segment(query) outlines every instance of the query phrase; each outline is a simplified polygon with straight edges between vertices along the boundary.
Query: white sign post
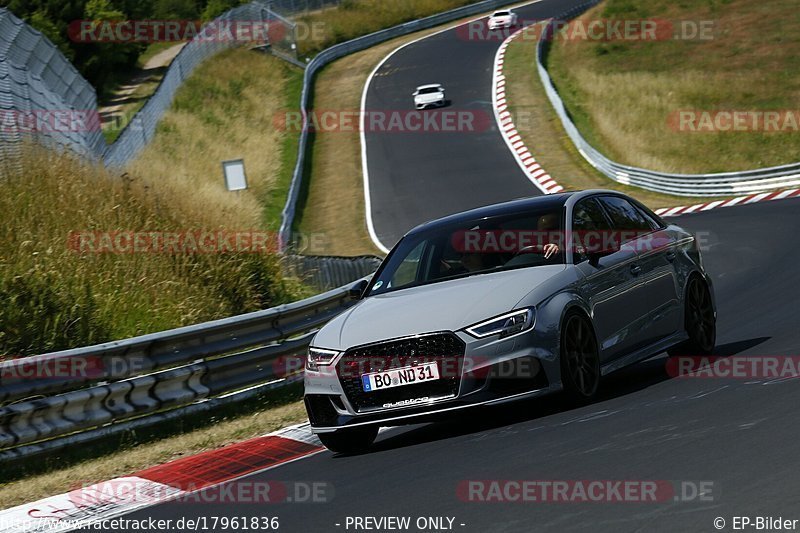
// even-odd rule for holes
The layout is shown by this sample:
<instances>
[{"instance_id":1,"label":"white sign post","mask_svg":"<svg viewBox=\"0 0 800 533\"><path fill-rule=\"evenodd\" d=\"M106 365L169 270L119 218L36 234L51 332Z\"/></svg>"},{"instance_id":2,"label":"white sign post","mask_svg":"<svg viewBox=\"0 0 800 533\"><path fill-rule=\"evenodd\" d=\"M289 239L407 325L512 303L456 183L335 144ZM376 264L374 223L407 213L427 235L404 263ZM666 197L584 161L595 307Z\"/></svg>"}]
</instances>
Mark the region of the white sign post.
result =
<instances>
[{"instance_id":1,"label":"white sign post","mask_svg":"<svg viewBox=\"0 0 800 533\"><path fill-rule=\"evenodd\" d=\"M247 189L247 182L244 165L244 161L241 159L236 160L222 161L223 170L226 186L229 191L235 191Z\"/></svg>"}]
</instances>

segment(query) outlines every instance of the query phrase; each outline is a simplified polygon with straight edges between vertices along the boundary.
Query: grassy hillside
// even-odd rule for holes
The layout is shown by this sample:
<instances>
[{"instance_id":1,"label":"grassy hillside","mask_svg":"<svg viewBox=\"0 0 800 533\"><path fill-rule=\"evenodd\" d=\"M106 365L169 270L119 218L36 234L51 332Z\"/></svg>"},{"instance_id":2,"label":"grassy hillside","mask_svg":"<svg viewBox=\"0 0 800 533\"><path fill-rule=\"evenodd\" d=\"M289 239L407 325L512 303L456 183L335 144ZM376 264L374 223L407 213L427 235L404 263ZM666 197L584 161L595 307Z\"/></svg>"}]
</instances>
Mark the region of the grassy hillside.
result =
<instances>
[{"instance_id":1,"label":"grassy hillside","mask_svg":"<svg viewBox=\"0 0 800 533\"><path fill-rule=\"evenodd\" d=\"M173 232L222 229L232 231L270 230L283 203L288 176L283 159L284 148L291 150L293 139L273 127L273 115L283 109L296 90L299 71L261 53L233 49L202 65L181 89L172 108L159 127L156 139L128 170L123 180L101 168L85 165L66 157L38 152L30 154L24 175L11 177L0 192L0 211L4 212L0 240L0 354L13 357L125 337L242 313L290 301L307 293L298 283L283 279L276 256L268 254L77 253L68 246L70 232L156 231ZM232 194L225 190L220 160L244 157L251 189Z\"/></svg>"},{"instance_id":2,"label":"grassy hillside","mask_svg":"<svg viewBox=\"0 0 800 533\"><path fill-rule=\"evenodd\" d=\"M680 110L796 110L800 95L800 16L796 0L682 0L607 0L581 17L583 21L602 19L665 19L677 24L681 21L712 21L712 39L703 40L609 41L555 40L549 58L549 69L556 85L579 128L588 140L607 155L621 162L663 171L686 172L714 172L740 170L800 161L800 134L797 130L777 132L730 131L717 133L682 131L673 127L669 120Z\"/></svg>"},{"instance_id":3,"label":"grassy hillside","mask_svg":"<svg viewBox=\"0 0 800 533\"><path fill-rule=\"evenodd\" d=\"M470 4L474 0L407 0L397 1L375 0L343 0L338 8L319 11L298 18L300 25L310 29L304 32L306 39L301 39L298 45L298 53L301 57L312 56L317 52L334 44L386 28Z\"/></svg>"},{"instance_id":4,"label":"grassy hillside","mask_svg":"<svg viewBox=\"0 0 800 533\"><path fill-rule=\"evenodd\" d=\"M652 208L667 207L704 201L698 198L679 197L657 193L619 183L611 180L588 163L580 154L565 131L548 98L535 67L538 29L532 28L522 37L512 40L506 51L503 69L506 79L506 95L510 112L515 118L515 125L525 144L541 166L566 190L577 190L595 188L608 188L622 191L635 197Z\"/></svg>"}]
</instances>

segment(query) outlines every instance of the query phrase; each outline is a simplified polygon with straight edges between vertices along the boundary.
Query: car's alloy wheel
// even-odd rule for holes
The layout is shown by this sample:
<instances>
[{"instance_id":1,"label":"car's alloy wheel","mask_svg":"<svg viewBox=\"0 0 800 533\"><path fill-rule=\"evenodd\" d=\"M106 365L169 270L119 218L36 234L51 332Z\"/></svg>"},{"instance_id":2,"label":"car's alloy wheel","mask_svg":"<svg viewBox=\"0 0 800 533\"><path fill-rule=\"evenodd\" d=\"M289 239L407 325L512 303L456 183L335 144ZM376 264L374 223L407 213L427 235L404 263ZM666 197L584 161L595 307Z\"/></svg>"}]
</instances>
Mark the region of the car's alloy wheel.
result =
<instances>
[{"instance_id":1,"label":"car's alloy wheel","mask_svg":"<svg viewBox=\"0 0 800 533\"><path fill-rule=\"evenodd\" d=\"M688 336L688 340L675 348L669 351L670 355L707 355L712 353L716 342L716 320L710 292L707 285L700 278L695 276L691 279L687 288L685 310L685 328Z\"/></svg>"},{"instance_id":2,"label":"car's alloy wheel","mask_svg":"<svg viewBox=\"0 0 800 533\"><path fill-rule=\"evenodd\" d=\"M321 433L317 435L324 446L332 452L346 454L352 454L361 453L367 451L374 441L378 433L378 426L369 426L337 430L331 433Z\"/></svg>"},{"instance_id":3,"label":"car's alloy wheel","mask_svg":"<svg viewBox=\"0 0 800 533\"><path fill-rule=\"evenodd\" d=\"M592 399L597 393L601 375L598 348L593 330L587 319L576 312L567 317L562 331L561 356L562 378L565 390L575 399L585 401Z\"/></svg>"}]
</instances>

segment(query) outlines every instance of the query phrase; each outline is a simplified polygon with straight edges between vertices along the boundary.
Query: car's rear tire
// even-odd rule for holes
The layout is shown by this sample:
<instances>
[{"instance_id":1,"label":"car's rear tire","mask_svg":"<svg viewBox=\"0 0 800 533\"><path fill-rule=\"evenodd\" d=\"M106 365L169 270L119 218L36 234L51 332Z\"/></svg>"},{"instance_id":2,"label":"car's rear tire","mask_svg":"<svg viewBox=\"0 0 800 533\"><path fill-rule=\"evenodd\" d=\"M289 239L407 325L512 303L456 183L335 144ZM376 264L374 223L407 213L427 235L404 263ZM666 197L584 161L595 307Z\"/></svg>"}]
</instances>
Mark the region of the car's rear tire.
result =
<instances>
[{"instance_id":1,"label":"car's rear tire","mask_svg":"<svg viewBox=\"0 0 800 533\"><path fill-rule=\"evenodd\" d=\"M667 351L670 356L709 355L713 352L716 341L716 319L710 292L707 284L700 277L695 275L690 280L687 286L685 302L685 316L684 327L689 339Z\"/></svg>"},{"instance_id":2,"label":"car's rear tire","mask_svg":"<svg viewBox=\"0 0 800 533\"><path fill-rule=\"evenodd\" d=\"M570 312L564 319L561 336L561 376L564 389L570 399L578 403L588 403L596 397L601 377L599 352L593 328L588 318L580 312Z\"/></svg>"},{"instance_id":3,"label":"car's rear tire","mask_svg":"<svg viewBox=\"0 0 800 533\"><path fill-rule=\"evenodd\" d=\"M354 454L366 452L373 443L378 433L378 426L363 427L344 429L329 433L321 433L317 435L324 446L332 452L344 454Z\"/></svg>"}]
</instances>

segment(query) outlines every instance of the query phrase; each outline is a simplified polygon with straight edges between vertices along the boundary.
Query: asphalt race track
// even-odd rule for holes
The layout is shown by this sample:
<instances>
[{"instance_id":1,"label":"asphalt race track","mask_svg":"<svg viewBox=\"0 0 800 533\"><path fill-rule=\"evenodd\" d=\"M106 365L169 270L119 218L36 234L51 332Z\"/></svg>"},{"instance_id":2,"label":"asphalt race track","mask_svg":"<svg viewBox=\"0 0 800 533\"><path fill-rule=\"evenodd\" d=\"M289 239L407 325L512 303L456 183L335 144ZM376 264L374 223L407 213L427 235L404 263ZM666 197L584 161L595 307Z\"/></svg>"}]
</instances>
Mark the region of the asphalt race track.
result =
<instances>
[{"instance_id":1,"label":"asphalt race track","mask_svg":"<svg viewBox=\"0 0 800 533\"><path fill-rule=\"evenodd\" d=\"M404 233L423 222L449 214L488 204L541 193L521 171L498 130L492 108L492 71L495 54L506 32L493 32L493 38L471 38L468 29L463 26L459 29L451 29L404 47L391 56L376 72L368 85L365 106L366 112L414 112L412 94L417 86L430 83L441 83L451 104L442 110L449 112L465 112L475 126L438 131L396 133L366 128L365 135L372 217L376 235L384 246L391 248ZM544 19L555 16L582 2L575 0L547 0L515 10L523 21Z\"/></svg>"},{"instance_id":2,"label":"asphalt race track","mask_svg":"<svg viewBox=\"0 0 800 533\"><path fill-rule=\"evenodd\" d=\"M601 398L591 405L572 409L558 396L475 411L442 423L395 428L381 434L371 454L339 458L328 451L248 477L246 481L323 482L334 496L329 503L226 504L167 503L125 516L132 519L225 516L229 517L278 516L281 532L345 532L346 517L389 516L454 517L454 531L479 532L581 531L596 532L672 531L715 531L714 519L722 516L730 531L733 516L800 518L800 479L796 467L800 425L797 414L798 384L796 380L673 378L665 371L666 356L662 355L609 376L603 383ZM717 355L782 356L799 354L797 261L800 248L800 202L784 200L721 209L670 219L696 233L704 250L705 267L714 279L718 305ZM515 164L497 131L471 136L372 136L368 139L370 172L378 233L387 245L412 225L434 215L535 192ZM409 104L412 85L428 81L444 82L456 106L489 105L488 72L496 43L463 43L445 33L403 50L385 66L386 75L374 78L369 105L390 108ZM709 482L705 497L682 502L671 498L653 503L482 503L461 500L458 485L465 480L650 480ZM540 17L567 2L544 2L518 12L525 18Z\"/></svg>"},{"instance_id":3,"label":"asphalt race track","mask_svg":"<svg viewBox=\"0 0 800 533\"><path fill-rule=\"evenodd\" d=\"M470 413L447 423L396 428L381 434L371 454L342 458L326 452L252 476L245 481L318 481L334 487L331 503L255 505L173 503L145 509L126 517L135 519L213 516L278 516L283 532L343 532L346 516L455 516L458 531L609 531L714 531L713 518L747 514L791 517L797 511L800 482L796 468L800 425L797 421L798 382L792 379L780 381L707 378L670 378L665 369L665 355L615 373L604 381L599 402L572 410L557 396ZM676 222L696 232L704 244L706 269L713 275L718 302L718 355L798 355L797 313L800 288L793 280L797 271L796 252L800 246L798 201L787 200L724 209L681 217ZM640 503L473 503L460 500L456 489L462 480L657 480L713 482L712 501Z\"/></svg>"}]
</instances>

